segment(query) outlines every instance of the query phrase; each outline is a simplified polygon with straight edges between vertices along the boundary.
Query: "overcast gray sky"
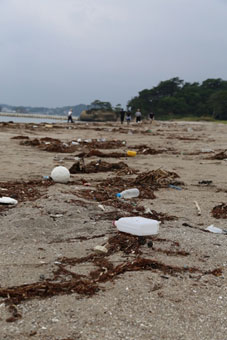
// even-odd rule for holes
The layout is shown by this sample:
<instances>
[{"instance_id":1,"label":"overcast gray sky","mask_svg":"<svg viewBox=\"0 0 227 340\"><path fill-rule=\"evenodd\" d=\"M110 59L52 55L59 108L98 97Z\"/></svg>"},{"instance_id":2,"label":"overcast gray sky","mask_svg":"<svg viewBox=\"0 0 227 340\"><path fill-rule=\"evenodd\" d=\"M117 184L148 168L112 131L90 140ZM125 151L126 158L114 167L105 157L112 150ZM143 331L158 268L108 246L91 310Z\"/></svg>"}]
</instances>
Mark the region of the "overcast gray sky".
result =
<instances>
[{"instance_id":1,"label":"overcast gray sky","mask_svg":"<svg viewBox=\"0 0 227 340\"><path fill-rule=\"evenodd\" d=\"M16 105L44 106L53 107L83 103L88 104L97 99L110 102L114 105L121 103L124 107L129 99L137 95L138 91L158 85L160 81L169 79L176 76L188 82L202 81L208 78L221 78L227 81L227 35L227 0L0 0L0 103Z\"/></svg>"}]
</instances>

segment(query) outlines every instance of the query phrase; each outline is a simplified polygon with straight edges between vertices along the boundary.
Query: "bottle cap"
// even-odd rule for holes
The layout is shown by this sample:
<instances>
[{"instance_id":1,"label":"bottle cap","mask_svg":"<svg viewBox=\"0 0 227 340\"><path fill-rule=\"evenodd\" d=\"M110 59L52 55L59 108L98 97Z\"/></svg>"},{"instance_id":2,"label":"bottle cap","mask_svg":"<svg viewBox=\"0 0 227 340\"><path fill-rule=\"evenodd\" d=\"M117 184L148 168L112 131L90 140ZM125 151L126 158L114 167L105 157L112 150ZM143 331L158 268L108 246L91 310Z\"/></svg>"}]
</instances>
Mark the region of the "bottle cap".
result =
<instances>
[{"instance_id":1,"label":"bottle cap","mask_svg":"<svg viewBox=\"0 0 227 340\"><path fill-rule=\"evenodd\" d=\"M118 193L117 192L116 197L121 197L121 195L122 194Z\"/></svg>"}]
</instances>

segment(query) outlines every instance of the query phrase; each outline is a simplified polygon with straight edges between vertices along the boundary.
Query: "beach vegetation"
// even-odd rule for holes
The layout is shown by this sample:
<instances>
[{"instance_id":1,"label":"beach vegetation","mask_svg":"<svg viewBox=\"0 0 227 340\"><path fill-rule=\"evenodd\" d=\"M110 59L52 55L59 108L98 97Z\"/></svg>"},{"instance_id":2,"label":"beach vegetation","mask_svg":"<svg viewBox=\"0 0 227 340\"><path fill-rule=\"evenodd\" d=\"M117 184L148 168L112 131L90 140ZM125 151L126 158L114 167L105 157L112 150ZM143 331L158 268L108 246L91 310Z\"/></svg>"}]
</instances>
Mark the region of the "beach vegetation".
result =
<instances>
[{"instance_id":1,"label":"beach vegetation","mask_svg":"<svg viewBox=\"0 0 227 340\"><path fill-rule=\"evenodd\" d=\"M177 77L165 81L161 81L158 85L150 89L145 89L139 92L138 96L136 96L129 100L127 106L131 108L132 112L136 111L138 107L141 109L142 113L145 117L152 111L156 113L154 114L161 119L169 119L187 117L209 117L215 119L227 119L227 82L219 78L217 79L209 78L201 83L195 82L191 83L185 82Z\"/></svg>"}]
</instances>

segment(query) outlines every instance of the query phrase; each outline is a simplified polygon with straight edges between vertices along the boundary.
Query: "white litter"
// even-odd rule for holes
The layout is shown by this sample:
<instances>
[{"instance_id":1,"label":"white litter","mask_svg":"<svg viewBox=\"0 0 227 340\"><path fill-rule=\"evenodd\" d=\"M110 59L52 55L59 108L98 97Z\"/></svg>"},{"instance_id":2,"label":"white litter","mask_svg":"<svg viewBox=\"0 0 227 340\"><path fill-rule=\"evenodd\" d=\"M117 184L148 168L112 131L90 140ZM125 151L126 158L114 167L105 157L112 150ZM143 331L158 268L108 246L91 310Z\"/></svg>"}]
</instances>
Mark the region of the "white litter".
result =
<instances>
[{"instance_id":1,"label":"white litter","mask_svg":"<svg viewBox=\"0 0 227 340\"><path fill-rule=\"evenodd\" d=\"M51 173L51 178L52 178L54 182L63 183L68 183L70 179L70 173L68 169L62 166L58 166L54 168Z\"/></svg>"},{"instance_id":2,"label":"white litter","mask_svg":"<svg viewBox=\"0 0 227 340\"><path fill-rule=\"evenodd\" d=\"M15 205L19 202L18 201L9 197L1 197L0 200L0 204Z\"/></svg>"},{"instance_id":3,"label":"white litter","mask_svg":"<svg viewBox=\"0 0 227 340\"><path fill-rule=\"evenodd\" d=\"M99 204L98 206L101 210L105 211L105 209L103 205Z\"/></svg>"},{"instance_id":4,"label":"white litter","mask_svg":"<svg viewBox=\"0 0 227 340\"><path fill-rule=\"evenodd\" d=\"M209 148L202 148L201 151L203 153L210 153L215 151Z\"/></svg>"},{"instance_id":5,"label":"white litter","mask_svg":"<svg viewBox=\"0 0 227 340\"><path fill-rule=\"evenodd\" d=\"M98 253L107 253L108 251L108 249L104 246L98 246L100 245L94 247L94 251Z\"/></svg>"},{"instance_id":6,"label":"white litter","mask_svg":"<svg viewBox=\"0 0 227 340\"><path fill-rule=\"evenodd\" d=\"M223 230L214 226L215 225L211 225L206 228L206 230L208 230L210 232L215 233L219 233L219 234L223 233Z\"/></svg>"},{"instance_id":7,"label":"white litter","mask_svg":"<svg viewBox=\"0 0 227 340\"><path fill-rule=\"evenodd\" d=\"M137 217L123 217L116 221L114 221L114 225L116 226L119 231L139 236L145 236L158 234L159 230L159 226L160 222L152 219L144 218L139 216Z\"/></svg>"}]
</instances>

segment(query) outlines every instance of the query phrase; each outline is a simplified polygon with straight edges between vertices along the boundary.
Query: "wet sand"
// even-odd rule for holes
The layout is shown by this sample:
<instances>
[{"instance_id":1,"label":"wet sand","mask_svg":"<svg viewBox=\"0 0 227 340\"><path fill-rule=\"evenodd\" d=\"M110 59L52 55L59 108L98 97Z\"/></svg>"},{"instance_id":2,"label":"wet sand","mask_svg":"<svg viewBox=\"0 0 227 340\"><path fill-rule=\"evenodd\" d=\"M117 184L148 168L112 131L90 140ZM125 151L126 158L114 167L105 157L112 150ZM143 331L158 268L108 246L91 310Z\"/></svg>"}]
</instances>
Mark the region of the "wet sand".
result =
<instances>
[{"instance_id":1,"label":"wet sand","mask_svg":"<svg viewBox=\"0 0 227 340\"><path fill-rule=\"evenodd\" d=\"M0 196L9 196L19 200L15 207L0 206L1 245L0 286L0 317L1 339L40 339L44 340L99 339L153 339L176 339L221 340L226 339L227 329L227 264L226 255L227 235L210 233L204 230L211 224L222 229L227 229L225 204L227 195L226 172L227 161L225 157L227 125L211 123L164 122L155 121L152 125L147 122L128 126L117 123L61 124L24 124L0 123L0 183ZM156 218L161 221L159 234L145 240L119 233L111 222L115 219L129 215ZM78 155L84 157L84 164L77 165L78 173L71 174L69 184L60 184L44 179L55 166L61 165L70 169L77 160ZM115 193L129 185L139 186L141 196L126 202L117 200ZM96 245L107 245L108 254L99 254L94 251ZM136 157L127 157L127 150L137 151ZM195 200L201 210L200 215ZM153 247L148 244L152 239Z\"/></svg>"}]
</instances>

